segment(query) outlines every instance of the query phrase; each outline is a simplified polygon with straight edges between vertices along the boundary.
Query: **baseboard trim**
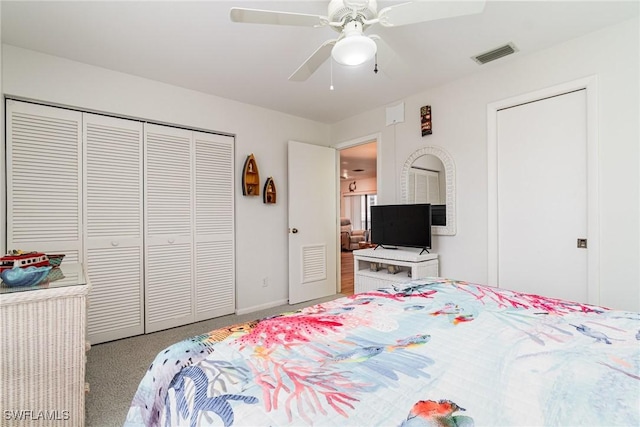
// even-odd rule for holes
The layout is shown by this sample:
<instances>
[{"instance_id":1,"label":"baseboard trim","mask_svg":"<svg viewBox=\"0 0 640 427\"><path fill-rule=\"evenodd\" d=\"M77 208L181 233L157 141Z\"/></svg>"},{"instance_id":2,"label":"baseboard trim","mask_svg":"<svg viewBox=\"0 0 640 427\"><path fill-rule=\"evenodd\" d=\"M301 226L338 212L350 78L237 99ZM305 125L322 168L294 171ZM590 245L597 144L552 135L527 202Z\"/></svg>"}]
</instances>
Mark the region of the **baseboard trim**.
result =
<instances>
[{"instance_id":1,"label":"baseboard trim","mask_svg":"<svg viewBox=\"0 0 640 427\"><path fill-rule=\"evenodd\" d=\"M282 305L288 304L288 298L283 300L279 300L251 307L239 309L236 310L236 314L239 315L255 312L262 310L271 308Z\"/></svg>"}]
</instances>

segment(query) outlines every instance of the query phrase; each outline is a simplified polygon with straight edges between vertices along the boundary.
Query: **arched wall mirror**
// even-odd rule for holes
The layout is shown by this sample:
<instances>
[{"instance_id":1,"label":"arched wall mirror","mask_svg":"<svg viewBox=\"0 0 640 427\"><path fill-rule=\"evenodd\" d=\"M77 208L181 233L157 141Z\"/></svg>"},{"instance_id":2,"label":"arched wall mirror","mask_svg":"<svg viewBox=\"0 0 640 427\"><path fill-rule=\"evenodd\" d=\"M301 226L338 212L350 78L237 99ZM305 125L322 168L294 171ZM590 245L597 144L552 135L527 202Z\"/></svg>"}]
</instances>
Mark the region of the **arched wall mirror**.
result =
<instances>
[{"instance_id":1,"label":"arched wall mirror","mask_svg":"<svg viewBox=\"0 0 640 427\"><path fill-rule=\"evenodd\" d=\"M432 234L437 235L456 235L455 176L455 167L452 157L444 149L434 146L428 146L417 150L405 161L401 177L401 198L403 203L432 203Z\"/></svg>"}]
</instances>

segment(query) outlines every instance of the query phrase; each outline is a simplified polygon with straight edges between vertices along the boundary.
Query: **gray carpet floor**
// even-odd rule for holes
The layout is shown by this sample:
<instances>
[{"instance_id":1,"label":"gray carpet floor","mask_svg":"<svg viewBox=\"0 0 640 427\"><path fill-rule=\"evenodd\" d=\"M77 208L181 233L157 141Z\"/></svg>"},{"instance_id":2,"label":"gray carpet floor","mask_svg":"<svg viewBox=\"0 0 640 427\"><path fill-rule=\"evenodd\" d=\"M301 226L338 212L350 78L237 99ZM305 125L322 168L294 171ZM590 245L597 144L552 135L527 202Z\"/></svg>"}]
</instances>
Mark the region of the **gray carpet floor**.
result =
<instances>
[{"instance_id":1,"label":"gray carpet floor","mask_svg":"<svg viewBox=\"0 0 640 427\"><path fill-rule=\"evenodd\" d=\"M229 315L150 334L114 341L93 346L87 354L86 380L90 385L90 391L86 397L86 425L99 427L122 426L130 405L139 383L152 361L159 352L172 344L187 338L229 325L261 318L335 299L344 295L339 294L295 305L285 305L242 315Z\"/></svg>"}]
</instances>

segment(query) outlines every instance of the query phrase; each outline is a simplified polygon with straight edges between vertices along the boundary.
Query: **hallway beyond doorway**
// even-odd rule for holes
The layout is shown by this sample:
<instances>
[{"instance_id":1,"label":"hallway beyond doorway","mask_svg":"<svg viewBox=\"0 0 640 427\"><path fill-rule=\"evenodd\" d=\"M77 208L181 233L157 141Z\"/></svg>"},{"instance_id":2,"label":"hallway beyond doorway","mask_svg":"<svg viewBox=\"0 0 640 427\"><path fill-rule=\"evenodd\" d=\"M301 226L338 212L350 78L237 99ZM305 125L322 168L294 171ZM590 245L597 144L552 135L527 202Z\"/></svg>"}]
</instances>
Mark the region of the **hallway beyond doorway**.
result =
<instances>
[{"instance_id":1,"label":"hallway beyond doorway","mask_svg":"<svg viewBox=\"0 0 640 427\"><path fill-rule=\"evenodd\" d=\"M353 295L354 291L354 274L353 267L354 269L353 253L350 251L341 251L341 293L345 295Z\"/></svg>"}]
</instances>

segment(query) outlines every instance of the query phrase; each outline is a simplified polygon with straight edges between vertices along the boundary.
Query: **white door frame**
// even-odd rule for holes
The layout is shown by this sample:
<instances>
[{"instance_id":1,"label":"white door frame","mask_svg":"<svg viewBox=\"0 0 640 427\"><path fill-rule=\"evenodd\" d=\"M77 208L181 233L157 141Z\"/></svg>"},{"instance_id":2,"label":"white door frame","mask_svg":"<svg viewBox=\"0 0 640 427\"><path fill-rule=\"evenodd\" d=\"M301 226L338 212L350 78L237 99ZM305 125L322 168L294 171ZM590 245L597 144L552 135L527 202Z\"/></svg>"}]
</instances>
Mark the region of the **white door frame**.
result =
<instances>
[{"instance_id":1,"label":"white door frame","mask_svg":"<svg viewBox=\"0 0 640 427\"><path fill-rule=\"evenodd\" d=\"M376 143L376 193L380 187L381 166L382 138L381 133L379 132L373 134L337 143L332 147L336 149L336 176L340 176L340 151L344 149L373 142L375 139ZM340 205L341 199L340 180L337 180L336 185L337 210L336 213L336 235L340 236ZM336 270L337 274L336 283L338 284L337 291L340 294L342 285L341 280L341 256L340 239L338 239L338 247L336 263L337 267Z\"/></svg>"},{"instance_id":2,"label":"white door frame","mask_svg":"<svg viewBox=\"0 0 640 427\"><path fill-rule=\"evenodd\" d=\"M525 94L487 104L487 150L488 186L488 285L497 286L498 282L498 197L497 190L498 186L497 165L497 115L499 110L581 89L586 89L587 117L587 233L588 240L587 269L587 302L598 305L600 300L600 278L599 274L600 246L599 172L598 145L598 77L594 75Z\"/></svg>"}]
</instances>

